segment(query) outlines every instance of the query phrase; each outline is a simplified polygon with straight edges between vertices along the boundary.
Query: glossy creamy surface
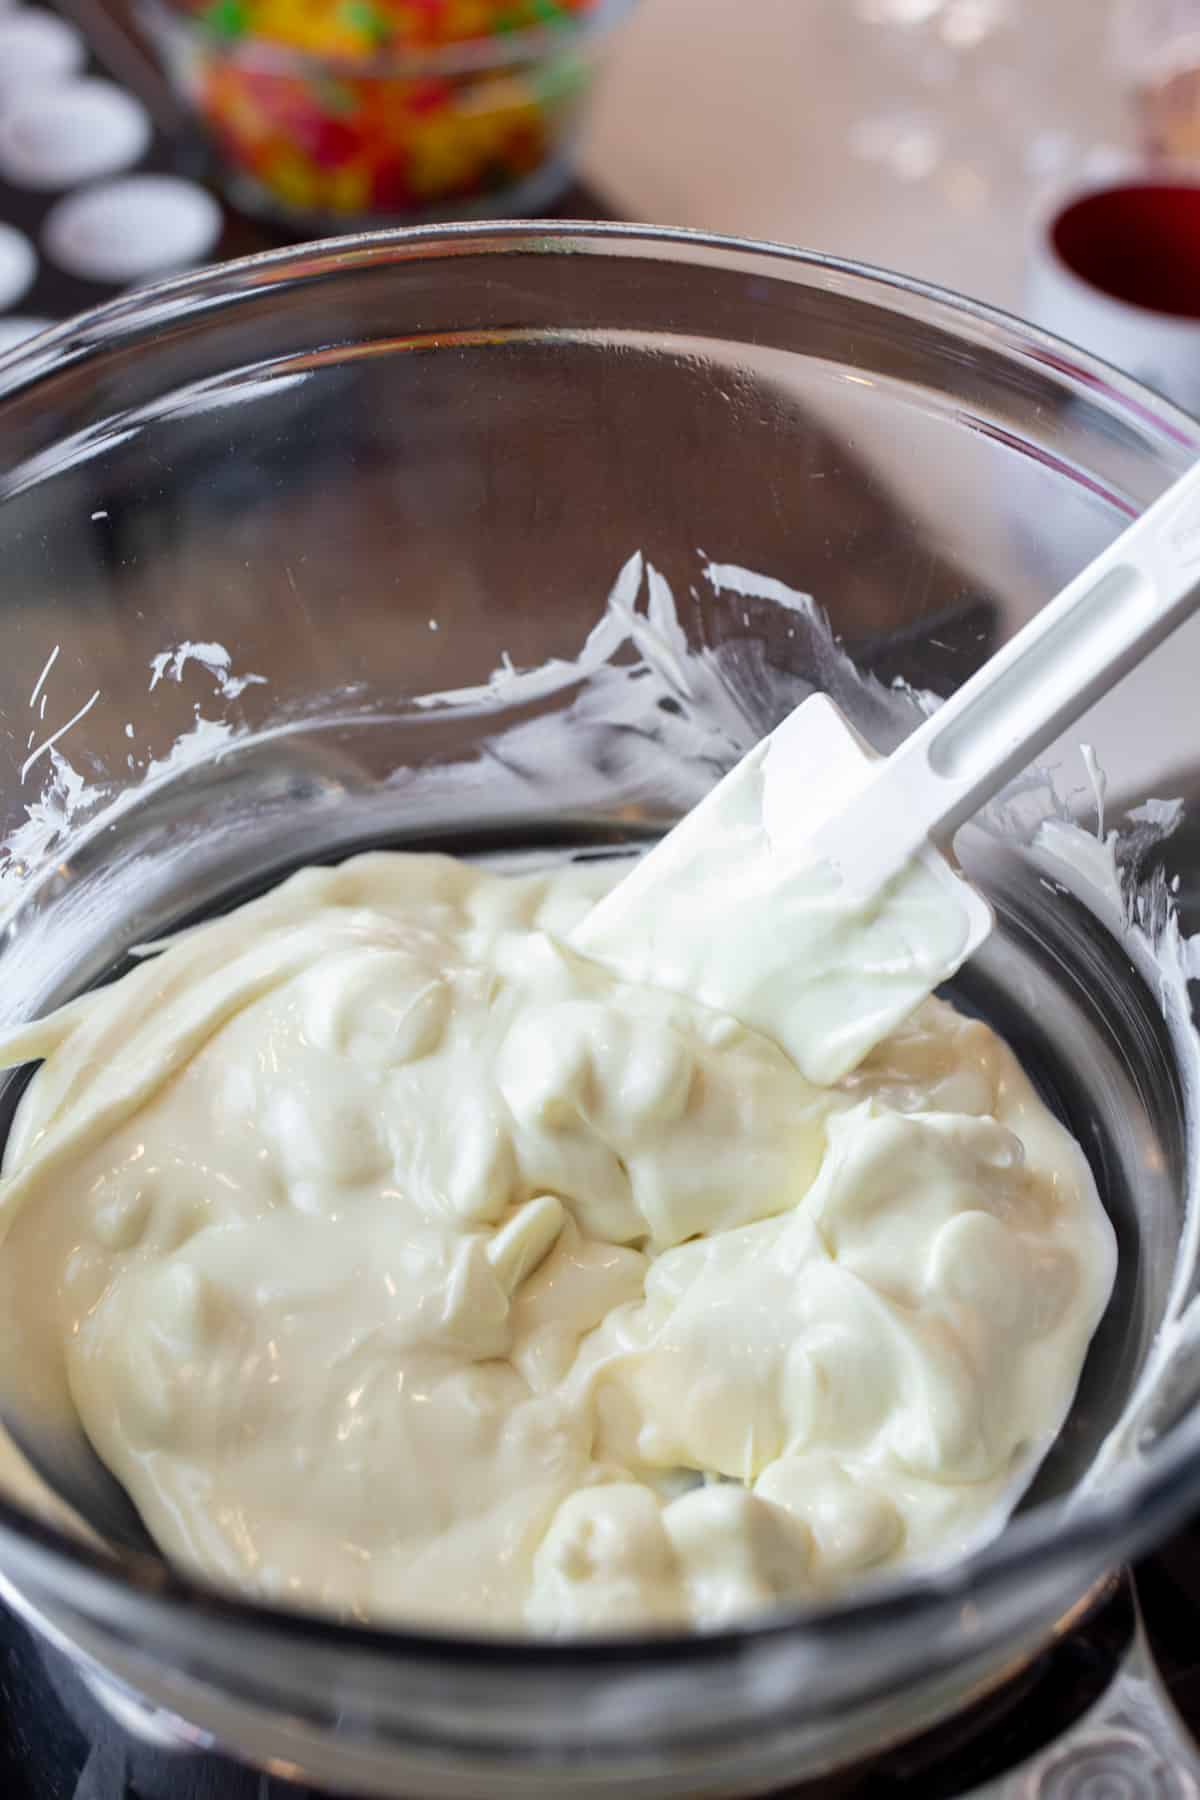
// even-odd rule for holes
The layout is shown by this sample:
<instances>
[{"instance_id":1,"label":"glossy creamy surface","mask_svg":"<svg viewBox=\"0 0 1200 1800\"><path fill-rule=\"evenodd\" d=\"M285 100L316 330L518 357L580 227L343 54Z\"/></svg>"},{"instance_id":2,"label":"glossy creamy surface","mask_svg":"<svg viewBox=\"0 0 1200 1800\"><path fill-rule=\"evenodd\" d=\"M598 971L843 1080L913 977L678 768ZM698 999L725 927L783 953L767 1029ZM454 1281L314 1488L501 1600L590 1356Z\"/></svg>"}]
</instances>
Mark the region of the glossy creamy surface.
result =
<instances>
[{"instance_id":1,"label":"glossy creamy surface","mask_svg":"<svg viewBox=\"0 0 1200 1800\"><path fill-rule=\"evenodd\" d=\"M952 1556L996 1523L1062 1422L1113 1277L1114 1243L1081 1151L1039 1102L1008 1050L985 1028L931 1001L837 1087L811 1086L774 1043L685 998L616 980L563 943L615 876L613 864L511 878L443 858L377 854L296 876L266 897L175 941L124 978L4 1042L5 1061L44 1057L9 1140L0 1195L2 1347L42 1370L40 1405L72 1404L167 1553L226 1584L363 1618L560 1631L725 1620L785 1598L822 1598L868 1570Z\"/></svg>"}]
</instances>

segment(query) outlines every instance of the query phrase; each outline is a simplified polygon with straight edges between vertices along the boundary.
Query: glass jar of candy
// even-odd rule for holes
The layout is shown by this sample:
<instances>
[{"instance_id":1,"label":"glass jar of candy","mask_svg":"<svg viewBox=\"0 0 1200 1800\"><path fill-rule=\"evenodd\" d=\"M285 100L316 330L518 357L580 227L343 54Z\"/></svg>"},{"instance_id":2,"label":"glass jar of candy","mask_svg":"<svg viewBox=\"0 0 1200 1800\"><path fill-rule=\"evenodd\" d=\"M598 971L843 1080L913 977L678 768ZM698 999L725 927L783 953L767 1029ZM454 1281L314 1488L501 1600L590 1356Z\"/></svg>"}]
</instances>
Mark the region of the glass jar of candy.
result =
<instances>
[{"instance_id":1,"label":"glass jar of candy","mask_svg":"<svg viewBox=\"0 0 1200 1800\"><path fill-rule=\"evenodd\" d=\"M144 15L173 83L203 123L218 153L236 201L296 223L338 230L354 224L528 214L550 205L571 179L572 153L601 52L633 0L144 0Z\"/></svg>"}]
</instances>

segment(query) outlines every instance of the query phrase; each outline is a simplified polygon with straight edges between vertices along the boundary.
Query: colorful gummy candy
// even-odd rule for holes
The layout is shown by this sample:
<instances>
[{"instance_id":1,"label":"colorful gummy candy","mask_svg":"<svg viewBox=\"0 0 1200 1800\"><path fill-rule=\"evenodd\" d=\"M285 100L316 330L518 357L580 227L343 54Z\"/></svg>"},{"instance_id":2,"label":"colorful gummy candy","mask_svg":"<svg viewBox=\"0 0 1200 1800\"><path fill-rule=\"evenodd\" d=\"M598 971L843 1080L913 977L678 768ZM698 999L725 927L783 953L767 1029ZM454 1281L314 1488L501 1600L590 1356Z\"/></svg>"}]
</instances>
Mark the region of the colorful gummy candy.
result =
<instances>
[{"instance_id":1,"label":"colorful gummy candy","mask_svg":"<svg viewBox=\"0 0 1200 1800\"><path fill-rule=\"evenodd\" d=\"M169 58L228 161L287 211L388 216L480 206L529 179L563 152L589 84L594 46L581 27L604 0L193 0Z\"/></svg>"},{"instance_id":2,"label":"colorful gummy candy","mask_svg":"<svg viewBox=\"0 0 1200 1800\"><path fill-rule=\"evenodd\" d=\"M198 0L193 9L216 34L233 40L248 36L326 56L365 57L384 49L431 49L473 41L507 37L526 30L568 24L595 9L596 0Z\"/></svg>"}]
</instances>

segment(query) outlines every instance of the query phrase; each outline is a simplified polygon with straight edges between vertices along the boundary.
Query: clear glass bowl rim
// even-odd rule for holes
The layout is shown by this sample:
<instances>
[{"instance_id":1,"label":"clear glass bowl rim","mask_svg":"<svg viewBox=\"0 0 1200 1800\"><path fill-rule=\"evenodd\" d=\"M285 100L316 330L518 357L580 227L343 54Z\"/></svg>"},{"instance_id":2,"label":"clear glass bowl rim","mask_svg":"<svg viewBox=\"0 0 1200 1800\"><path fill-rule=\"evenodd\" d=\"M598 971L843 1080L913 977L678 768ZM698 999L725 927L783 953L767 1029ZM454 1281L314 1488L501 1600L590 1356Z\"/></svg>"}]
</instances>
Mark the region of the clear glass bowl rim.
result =
<instances>
[{"instance_id":1,"label":"clear glass bowl rim","mask_svg":"<svg viewBox=\"0 0 1200 1800\"><path fill-rule=\"evenodd\" d=\"M245 68L267 74L313 80L377 80L447 78L525 66L550 60L604 37L631 11L637 0L597 0L587 13L493 37L468 39L438 47L378 52L363 57L307 51L261 37L227 38L207 25L183 0L138 0L138 7L150 30L161 37L181 30L208 49Z\"/></svg>"},{"instance_id":2,"label":"clear glass bowl rim","mask_svg":"<svg viewBox=\"0 0 1200 1800\"><path fill-rule=\"evenodd\" d=\"M346 1624L321 1613L264 1605L209 1587L147 1554L96 1548L0 1495L0 1543L27 1572L105 1613L108 1602L133 1601L175 1617L181 1610L230 1631L285 1639L300 1648L349 1649L448 1671L598 1672L635 1663L643 1670L703 1664L790 1637L827 1651L850 1650L858 1637L902 1623L909 1630L1017 1582L1032 1587L1062 1562L1096 1577L1163 1535L1200 1500L1200 1411L1197 1407L1129 1473L1101 1492L1056 1500L1014 1519L999 1537L944 1570L900 1576L822 1608L782 1609L761 1620L700 1634L634 1633L574 1640ZM1163 460L1183 466L1200 451L1200 423L1125 374L1010 313L900 274L782 244L679 228L589 222L512 220L407 227L349 235L262 253L163 281L85 312L0 355L0 402L69 362L104 356L168 321L206 311L215 330L229 306L258 299L272 286L344 276L353 269L474 255L522 254L620 256L727 269L855 295L1034 368L1049 369L1068 395L1072 391L1160 440ZM1200 1203L1195 1181L1187 1209Z\"/></svg>"}]
</instances>

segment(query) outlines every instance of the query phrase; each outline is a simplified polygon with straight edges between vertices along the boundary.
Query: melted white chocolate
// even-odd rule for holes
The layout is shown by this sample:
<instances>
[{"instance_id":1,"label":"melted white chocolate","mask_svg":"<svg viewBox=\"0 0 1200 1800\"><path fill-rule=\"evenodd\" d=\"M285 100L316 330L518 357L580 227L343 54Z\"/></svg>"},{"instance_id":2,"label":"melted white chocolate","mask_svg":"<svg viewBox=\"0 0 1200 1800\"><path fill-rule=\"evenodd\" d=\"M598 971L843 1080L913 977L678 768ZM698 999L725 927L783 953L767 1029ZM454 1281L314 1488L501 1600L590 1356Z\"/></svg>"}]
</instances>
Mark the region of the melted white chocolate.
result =
<instances>
[{"instance_id":1,"label":"melted white chocolate","mask_svg":"<svg viewBox=\"0 0 1200 1800\"><path fill-rule=\"evenodd\" d=\"M8 1143L0 1202L0 1297L6 1352L35 1358L49 1403L71 1404L167 1554L225 1584L362 1618L560 1631L722 1621L788 1598L825 1597L865 1571L950 1557L998 1523L1061 1425L1114 1276L1114 1241L1081 1150L1038 1100L1010 1052L986 1027L931 1001L838 1086L812 1087L774 1043L685 998L616 980L563 943L614 877L612 866L511 878L444 858L378 854L298 875L267 896L174 941L128 975L0 1044L5 1062L43 1058Z\"/></svg>"}]
</instances>

